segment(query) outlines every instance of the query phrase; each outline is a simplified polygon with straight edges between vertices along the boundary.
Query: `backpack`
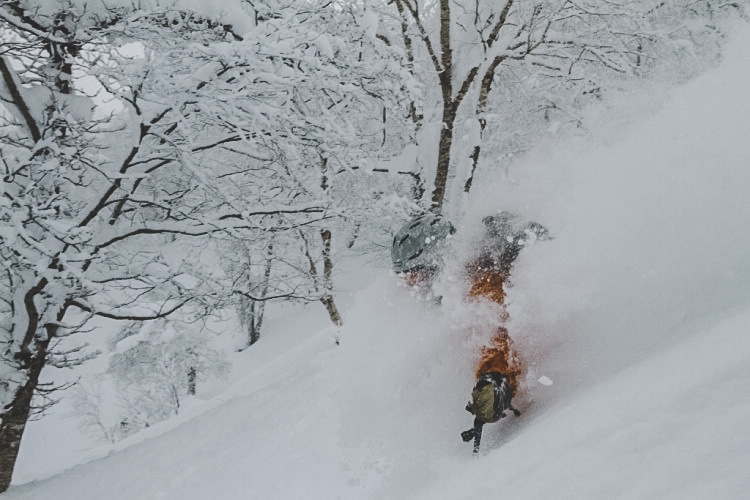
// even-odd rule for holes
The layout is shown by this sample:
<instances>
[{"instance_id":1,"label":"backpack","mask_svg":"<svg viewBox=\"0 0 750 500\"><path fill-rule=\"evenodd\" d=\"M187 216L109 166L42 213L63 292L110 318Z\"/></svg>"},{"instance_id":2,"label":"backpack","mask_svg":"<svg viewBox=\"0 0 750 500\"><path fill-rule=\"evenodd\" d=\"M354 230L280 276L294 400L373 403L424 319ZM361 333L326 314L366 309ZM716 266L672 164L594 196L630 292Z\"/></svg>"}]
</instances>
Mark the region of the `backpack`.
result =
<instances>
[{"instance_id":1,"label":"backpack","mask_svg":"<svg viewBox=\"0 0 750 500\"><path fill-rule=\"evenodd\" d=\"M485 373L480 376L472 392L471 412L476 418L484 423L491 423L496 422L504 416L504 411L511 408L511 398L512 396L509 384L506 378L496 371L491 373Z\"/></svg>"}]
</instances>

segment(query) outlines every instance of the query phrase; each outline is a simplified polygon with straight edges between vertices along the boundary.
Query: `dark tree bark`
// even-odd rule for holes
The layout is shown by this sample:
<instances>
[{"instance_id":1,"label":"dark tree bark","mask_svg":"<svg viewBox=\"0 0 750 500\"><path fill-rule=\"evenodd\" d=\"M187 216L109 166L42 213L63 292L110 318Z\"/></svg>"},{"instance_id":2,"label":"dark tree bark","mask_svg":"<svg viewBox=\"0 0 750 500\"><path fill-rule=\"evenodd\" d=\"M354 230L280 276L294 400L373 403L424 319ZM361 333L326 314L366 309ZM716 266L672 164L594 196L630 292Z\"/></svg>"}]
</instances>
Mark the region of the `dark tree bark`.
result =
<instances>
[{"instance_id":1,"label":"dark tree bark","mask_svg":"<svg viewBox=\"0 0 750 500\"><path fill-rule=\"evenodd\" d=\"M0 493L6 491L10 485L14 466L17 459L21 441L31 410L33 395L38 385L41 372L46 363L47 353L49 339L37 343L34 354L29 357L29 364L22 372L27 380L21 385L10 403L4 407L0 413Z\"/></svg>"}]
</instances>

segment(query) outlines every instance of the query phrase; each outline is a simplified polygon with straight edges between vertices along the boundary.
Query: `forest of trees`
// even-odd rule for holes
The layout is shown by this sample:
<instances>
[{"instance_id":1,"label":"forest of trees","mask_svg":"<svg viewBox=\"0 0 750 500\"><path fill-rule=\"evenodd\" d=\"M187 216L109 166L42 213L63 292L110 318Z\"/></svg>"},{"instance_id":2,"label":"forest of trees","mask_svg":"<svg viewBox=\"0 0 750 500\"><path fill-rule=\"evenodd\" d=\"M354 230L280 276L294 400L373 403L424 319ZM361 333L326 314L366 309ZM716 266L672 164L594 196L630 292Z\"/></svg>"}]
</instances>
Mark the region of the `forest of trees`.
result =
<instances>
[{"instance_id":1,"label":"forest of trees","mask_svg":"<svg viewBox=\"0 0 750 500\"><path fill-rule=\"evenodd\" d=\"M76 368L97 355L111 356L110 373L131 411L118 422L118 432L101 423L94 392L71 391L109 440L176 413L183 397L195 391L196 376L225 372L224 362L201 333L201 321L210 314L234 314L246 332L241 350L261 339L265 303L272 301L320 302L335 326L345 318L336 301L336 266L346 255L387 254L391 235L406 218L425 210L457 216L478 179L502 175L510 161L546 135L577 126L584 107L643 78L687 79L717 59L724 21L745 16L745 0L499 0L230 0L206 3L175 0L0 0L0 386L0 493L8 488L27 421L53 402L58 387L40 383L45 367ZM112 353L89 348L84 338L107 334ZM164 367L145 373L138 363Z\"/></svg>"}]
</instances>

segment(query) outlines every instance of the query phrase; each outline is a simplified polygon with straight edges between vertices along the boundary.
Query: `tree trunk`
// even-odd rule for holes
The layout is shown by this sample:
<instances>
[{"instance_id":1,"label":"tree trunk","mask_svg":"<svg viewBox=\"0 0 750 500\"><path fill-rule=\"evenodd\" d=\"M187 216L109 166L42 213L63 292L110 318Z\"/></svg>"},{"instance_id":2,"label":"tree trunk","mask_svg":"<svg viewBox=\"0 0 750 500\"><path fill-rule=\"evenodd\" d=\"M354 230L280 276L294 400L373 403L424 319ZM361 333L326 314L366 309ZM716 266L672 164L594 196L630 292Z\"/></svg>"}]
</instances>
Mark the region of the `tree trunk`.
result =
<instances>
[{"instance_id":1,"label":"tree trunk","mask_svg":"<svg viewBox=\"0 0 750 500\"><path fill-rule=\"evenodd\" d=\"M195 396L196 394L197 371L195 367L190 367L187 374L188 382L188 395Z\"/></svg>"},{"instance_id":2,"label":"tree trunk","mask_svg":"<svg viewBox=\"0 0 750 500\"><path fill-rule=\"evenodd\" d=\"M487 123L486 119L484 115L488 102L488 98L491 91L494 79L498 66L504 61L504 57L500 56L495 58L486 71L482 79L479 91L479 96L476 108L476 115L479 122L480 130L478 142L475 146L471 156L472 164L470 174L465 183L464 187L464 191L467 195L471 189L476 171L478 167L480 155L484 137L484 133Z\"/></svg>"},{"instance_id":3,"label":"tree trunk","mask_svg":"<svg viewBox=\"0 0 750 500\"><path fill-rule=\"evenodd\" d=\"M443 106L443 120L439 140L437 166L431 203L431 210L436 213L441 213L446 191L447 181L450 169L452 141L455 118L455 112L452 101L446 101Z\"/></svg>"},{"instance_id":4,"label":"tree trunk","mask_svg":"<svg viewBox=\"0 0 750 500\"><path fill-rule=\"evenodd\" d=\"M263 321L265 305L265 301L260 301L250 300L249 313L247 319L247 341L245 346L240 351L250 347L260 340L261 333L261 329Z\"/></svg>"},{"instance_id":5,"label":"tree trunk","mask_svg":"<svg viewBox=\"0 0 750 500\"><path fill-rule=\"evenodd\" d=\"M325 306L331 320L336 326L343 326L343 321L335 303L333 295L326 295L320 299L324 306Z\"/></svg>"},{"instance_id":6,"label":"tree trunk","mask_svg":"<svg viewBox=\"0 0 750 500\"><path fill-rule=\"evenodd\" d=\"M260 338L260 330L259 325L263 312L262 310L259 310L259 301L253 301L250 305L250 311L249 318L247 348L257 343Z\"/></svg>"},{"instance_id":7,"label":"tree trunk","mask_svg":"<svg viewBox=\"0 0 750 500\"><path fill-rule=\"evenodd\" d=\"M248 297L241 298L240 307L241 323L244 327L247 336L243 346L237 350L242 352L259 341L264 318L265 306L265 298L267 297L269 289L274 257L274 246L273 240L268 243L266 251L266 258L260 293L258 297L261 300L255 300ZM247 254L248 261L252 258Z\"/></svg>"},{"instance_id":8,"label":"tree trunk","mask_svg":"<svg viewBox=\"0 0 750 500\"><path fill-rule=\"evenodd\" d=\"M431 210L436 213L441 213L446 191L447 182L450 166L454 124L456 115L457 103L453 96L453 72L451 38L450 27L451 21L450 0L440 0L440 67L436 67L440 84L443 104L443 110L441 128L438 147L438 157L434 185L431 202Z\"/></svg>"},{"instance_id":9,"label":"tree trunk","mask_svg":"<svg viewBox=\"0 0 750 500\"><path fill-rule=\"evenodd\" d=\"M13 471L17 458L21 441L31 410L31 406L34 393L39 381L40 374L46 363L47 348L50 340L37 343L37 353L30 358L30 362L26 371L26 381L17 391L12 401L1 410L0 417L0 493L6 491L10 485Z\"/></svg>"},{"instance_id":10,"label":"tree trunk","mask_svg":"<svg viewBox=\"0 0 750 500\"><path fill-rule=\"evenodd\" d=\"M337 326L341 326L343 323L341 316L336 306L333 295L333 284L332 280L333 266L333 262L331 258L331 245L332 235L331 231L325 229L320 232L323 243L323 287L325 291L325 295L320 299L327 311L332 322Z\"/></svg>"}]
</instances>

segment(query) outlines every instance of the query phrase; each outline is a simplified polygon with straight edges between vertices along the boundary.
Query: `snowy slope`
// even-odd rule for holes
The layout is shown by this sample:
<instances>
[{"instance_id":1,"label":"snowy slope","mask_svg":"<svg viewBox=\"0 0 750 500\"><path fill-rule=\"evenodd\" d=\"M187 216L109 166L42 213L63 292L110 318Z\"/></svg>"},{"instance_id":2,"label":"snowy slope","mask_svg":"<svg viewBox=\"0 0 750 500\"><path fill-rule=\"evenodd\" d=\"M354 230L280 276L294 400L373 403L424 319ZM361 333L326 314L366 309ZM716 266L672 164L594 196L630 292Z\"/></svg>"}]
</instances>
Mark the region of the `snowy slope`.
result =
<instances>
[{"instance_id":1,"label":"snowy slope","mask_svg":"<svg viewBox=\"0 0 750 500\"><path fill-rule=\"evenodd\" d=\"M245 368L243 378L212 401L197 402L181 416L119 445L109 456L74 468L52 478L13 486L1 500L270 499L461 499L465 498L564 499L745 499L750 493L750 220L750 95L748 91L750 27L738 26L720 67L664 97L616 106L608 113L592 114L587 125L597 134L535 152L519 165L514 182L498 184L480 194L464 226L469 232L476 217L504 207L519 210L551 227L556 239L527 248L518 262L509 296L510 330L532 369L518 404L525 414L487 427L483 451L476 458L458 436L472 421L463 408L471 388L474 358L483 338L468 332L466 324L480 324L490 310L461 301L461 283L447 279L440 285L445 295L441 306L421 301L385 272L354 296L340 333L322 327L319 318L297 323L288 336L298 340L293 350L272 349L278 329L239 359ZM34 455L27 452L19 466L21 477L34 477ZM549 387L535 382L542 375L554 381Z\"/></svg>"}]
</instances>

